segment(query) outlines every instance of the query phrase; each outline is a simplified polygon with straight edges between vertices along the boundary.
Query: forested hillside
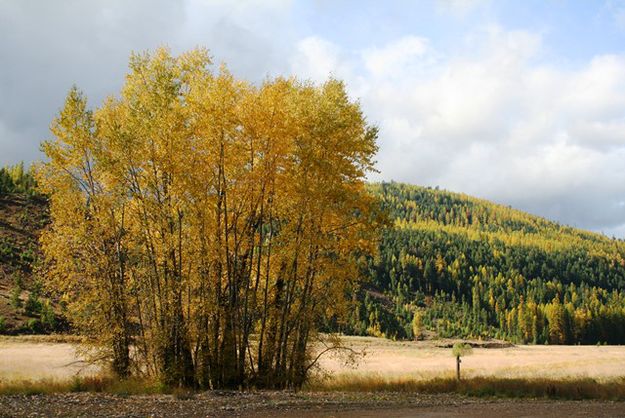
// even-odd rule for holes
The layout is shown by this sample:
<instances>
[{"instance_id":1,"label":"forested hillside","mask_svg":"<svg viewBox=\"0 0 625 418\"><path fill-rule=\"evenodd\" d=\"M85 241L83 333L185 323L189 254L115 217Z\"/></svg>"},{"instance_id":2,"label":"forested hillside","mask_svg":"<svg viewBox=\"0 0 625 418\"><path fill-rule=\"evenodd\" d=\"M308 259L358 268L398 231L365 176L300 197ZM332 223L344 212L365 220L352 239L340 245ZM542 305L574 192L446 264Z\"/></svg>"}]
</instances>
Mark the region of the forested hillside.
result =
<instances>
[{"instance_id":1,"label":"forested hillside","mask_svg":"<svg viewBox=\"0 0 625 418\"><path fill-rule=\"evenodd\" d=\"M365 263L366 283L360 293L354 296L357 306L346 325L325 327L353 334L385 336L391 338L420 338L432 333L444 337L502 338L516 342L563 344L625 343L625 242L559 224L507 207L455 193L397 183L382 183L369 186L370 191L378 198L391 220L392 227L383 232L378 255ZM21 165L0 169L0 332L39 332L57 328L59 319L51 312L40 282L33 274L34 264L39 255L38 234L47 221L47 202L34 192L34 179Z\"/></svg>"},{"instance_id":2,"label":"forested hillside","mask_svg":"<svg viewBox=\"0 0 625 418\"><path fill-rule=\"evenodd\" d=\"M49 218L47 200L35 192L35 181L30 171L24 169L23 163L13 166L0 168L0 333L38 333L61 329L63 325L55 315L53 306L46 296L42 281L37 276L35 270L40 255L39 236Z\"/></svg>"},{"instance_id":3,"label":"forested hillside","mask_svg":"<svg viewBox=\"0 0 625 418\"><path fill-rule=\"evenodd\" d=\"M430 330L444 337L496 337L518 342L564 344L625 343L625 242L565 226L503 206L459 194L397 183L370 185L371 192L380 198L394 225L383 234L379 255L366 266L369 282L360 296L361 301L345 331L360 334L384 335L393 338L417 338Z\"/></svg>"}]
</instances>

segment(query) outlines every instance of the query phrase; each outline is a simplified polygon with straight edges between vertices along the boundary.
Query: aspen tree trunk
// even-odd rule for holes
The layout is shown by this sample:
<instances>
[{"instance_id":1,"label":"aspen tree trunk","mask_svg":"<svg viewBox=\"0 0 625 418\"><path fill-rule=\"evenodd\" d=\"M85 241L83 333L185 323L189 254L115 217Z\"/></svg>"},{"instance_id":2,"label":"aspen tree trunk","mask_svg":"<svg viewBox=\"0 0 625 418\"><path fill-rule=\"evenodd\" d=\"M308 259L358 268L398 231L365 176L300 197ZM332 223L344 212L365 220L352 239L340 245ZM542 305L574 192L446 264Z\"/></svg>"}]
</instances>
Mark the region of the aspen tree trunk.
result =
<instances>
[{"instance_id":1,"label":"aspen tree trunk","mask_svg":"<svg viewBox=\"0 0 625 418\"><path fill-rule=\"evenodd\" d=\"M120 225L115 234L115 252L117 264L117 270L112 278L113 282L114 294L112 310L116 323L116 331L112 338L113 352L113 357L112 368L115 374L124 380L130 376L130 348L131 334L129 320L128 303L126 294L127 256L125 250L122 245L122 238L125 233L124 221L125 215L123 207L121 213ZM113 213L113 223L115 218Z\"/></svg>"},{"instance_id":2,"label":"aspen tree trunk","mask_svg":"<svg viewBox=\"0 0 625 418\"><path fill-rule=\"evenodd\" d=\"M116 292L118 298L113 301L112 314L115 324L115 331L112 336L113 357L111 366L114 374L123 379L130 377L130 333L127 310L127 304L124 296L120 294L124 291L121 289Z\"/></svg>"}]
</instances>

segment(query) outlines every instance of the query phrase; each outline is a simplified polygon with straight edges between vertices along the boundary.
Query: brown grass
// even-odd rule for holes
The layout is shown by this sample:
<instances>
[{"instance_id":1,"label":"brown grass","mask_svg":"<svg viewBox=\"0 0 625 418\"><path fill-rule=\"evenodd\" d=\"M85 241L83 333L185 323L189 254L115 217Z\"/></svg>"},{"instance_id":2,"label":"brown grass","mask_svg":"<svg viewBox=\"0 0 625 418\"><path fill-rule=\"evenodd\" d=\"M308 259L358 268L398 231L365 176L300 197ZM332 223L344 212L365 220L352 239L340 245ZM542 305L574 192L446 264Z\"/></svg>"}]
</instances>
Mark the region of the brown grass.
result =
<instances>
[{"instance_id":1,"label":"brown grass","mask_svg":"<svg viewBox=\"0 0 625 418\"><path fill-rule=\"evenodd\" d=\"M0 344L12 344L29 343L33 344L40 343L59 344L63 343L74 344L79 344L84 342L85 338L81 336L68 334L48 334L46 335L22 335L18 336L0 335Z\"/></svg>"},{"instance_id":2,"label":"brown grass","mask_svg":"<svg viewBox=\"0 0 625 418\"><path fill-rule=\"evenodd\" d=\"M578 400L602 400L625 401L625 378L606 381L599 381L589 378L559 380L549 379L532 379L479 377L458 381L453 378L435 378L426 380L403 378L386 378L379 376L361 376L357 378L348 374L327 379L313 380L306 385L304 390L310 392L355 392L370 393L375 392L426 393L430 394L441 393L452 393L476 397L535 398ZM123 396L147 394L171 394L177 399L191 399L196 392L188 389L170 388L151 380L132 379L120 381L110 377L90 376L78 377L64 381L57 380L17 381L0 382L0 395L26 395L81 392L110 393Z\"/></svg>"},{"instance_id":3,"label":"brown grass","mask_svg":"<svg viewBox=\"0 0 625 418\"><path fill-rule=\"evenodd\" d=\"M0 395L12 395L23 394L27 395L61 393L92 392L102 392L123 395L154 394L172 393L169 388L154 381L139 379L118 380L107 376L87 376L85 377L75 377L69 380L43 379L34 381L30 380L24 380L4 381L0 382Z\"/></svg>"},{"instance_id":4,"label":"brown grass","mask_svg":"<svg viewBox=\"0 0 625 418\"><path fill-rule=\"evenodd\" d=\"M397 342L373 338L348 337L344 340L350 348L367 353L354 365L345 365L340 357L326 357L321 360L322 371L314 376L305 389L309 391L381 392L386 391L413 393L456 393L473 396L528 397L574 399L612 399L625 400L625 346L519 346L511 348L475 348L472 355L463 358L462 369L463 381L457 382L454 377L455 362L450 349L437 347L440 341L422 342ZM81 363L74 337L50 336L46 337L0 337L0 394L23 394L73 392L103 392L121 394L171 393L181 399L194 396L192 391L169 389L155 382L135 379L121 382L106 376L100 366Z\"/></svg>"},{"instance_id":5,"label":"brown grass","mask_svg":"<svg viewBox=\"0 0 625 418\"><path fill-rule=\"evenodd\" d=\"M590 378L551 379L545 378L533 378L529 379L513 378L476 377L459 381L452 377L442 377L424 380L407 378L387 378L380 376L364 376L342 375L310 382L305 389L312 391L371 392L443 393L456 393L469 396L488 397L575 399L625 400L625 378L601 381Z\"/></svg>"},{"instance_id":6,"label":"brown grass","mask_svg":"<svg viewBox=\"0 0 625 418\"><path fill-rule=\"evenodd\" d=\"M521 345L508 348L474 348L472 354L462 359L462 376L467 378L530 379L540 379L565 380L585 378L591 378L601 381L621 378L625 376L625 346L584 346ZM452 349L439 347L439 345L454 345L440 340L412 342L407 341L397 342L383 339L367 337L345 337L345 344L357 351L363 351L367 354L353 367L347 367L340 358L328 356L321 359L320 366L329 374L335 375L348 374L355 377L377 375L387 378L430 380L436 378L454 377L455 359L452 355Z\"/></svg>"}]
</instances>

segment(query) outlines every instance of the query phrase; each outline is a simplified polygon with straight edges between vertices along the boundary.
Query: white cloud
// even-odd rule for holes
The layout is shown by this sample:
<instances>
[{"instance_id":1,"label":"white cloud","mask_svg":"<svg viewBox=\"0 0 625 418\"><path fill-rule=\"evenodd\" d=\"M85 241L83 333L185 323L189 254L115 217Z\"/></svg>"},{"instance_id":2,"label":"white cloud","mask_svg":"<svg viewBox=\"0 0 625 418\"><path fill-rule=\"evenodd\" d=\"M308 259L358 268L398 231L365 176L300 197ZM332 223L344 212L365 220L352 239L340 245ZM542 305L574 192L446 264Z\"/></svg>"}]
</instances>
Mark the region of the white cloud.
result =
<instances>
[{"instance_id":1,"label":"white cloud","mask_svg":"<svg viewBox=\"0 0 625 418\"><path fill-rule=\"evenodd\" d=\"M379 179L391 179L426 185L435 185L488 198L577 226L607 231L620 231L625 223L625 208L621 203L625 192L625 57L613 55L598 56L579 68L562 69L541 63L542 39L540 34L523 31L506 31L498 27L488 27L466 37L463 50L454 54L438 50L426 39L413 37L401 38L384 46L357 51L343 51L328 41L316 38L301 45L309 62L317 62L314 78L321 81L329 73L343 73L353 91L357 90L368 118L380 125ZM341 71L345 68L365 68L365 73Z\"/></svg>"},{"instance_id":2,"label":"white cloud","mask_svg":"<svg viewBox=\"0 0 625 418\"><path fill-rule=\"evenodd\" d=\"M321 82L332 76L338 77L340 73L343 77L348 75L347 67L348 63L340 59L340 51L339 47L332 43L323 39L315 37L308 37L298 42L295 55L291 59L291 67L293 72L299 76L317 82Z\"/></svg>"},{"instance_id":3,"label":"white cloud","mask_svg":"<svg viewBox=\"0 0 625 418\"><path fill-rule=\"evenodd\" d=\"M574 122L571 127L572 136L575 141L581 145L590 148L594 148L607 151L625 147L625 120L621 119L613 120L605 119L607 120L585 120L578 122Z\"/></svg>"},{"instance_id":4,"label":"white cloud","mask_svg":"<svg viewBox=\"0 0 625 418\"><path fill-rule=\"evenodd\" d=\"M364 64L367 70L374 76L389 76L394 74L398 69L404 73L408 67L411 67L415 60L424 55L427 50L427 41L424 37L408 36L391 43L383 48L371 48L364 51L363 54Z\"/></svg>"},{"instance_id":5,"label":"white cloud","mask_svg":"<svg viewBox=\"0 0 625 418\"><path fill-rule=\"evenodd\" d=\"M603 53L574 68L546 61L549 45L544 46L542 33L485 25L443 46L443 37L429 39L405 26L399 30L355 37L348 27L328 28L321 23L309 26L302 8L290 0L250 0L234 2L225 0L137 1L110 0L45 2L0 0L0 135L0 164L36 160L39 142L48 136L47 128L72 83L84 89L92 104L119 90L130 51L150 49L166 42L176 53L198 45L208 47L217 61L225 61L236 75L256 81L272 75L290 73L319 83L331 75L346 80L351 97L360 99L367 118L381 127L377 179L392 179L425 185L434 185L481 196L575 225L606 231L625 232L625 55ZM461 18L482 11L483 0L439 0L437 11ZM611 0L605 10L613 12L616 20L625 3ZM333 36L334 41L324 38L315 28Z\"/></svg>"},{"instance_id":6,"label":"white cloud","mask_svg":"<svg viewBox=\"0 0 625 418\"><path fill-rule=\"evenodd\" d=\"M256 81L268 75L275 75L284 69L285 56L293 51L292 41L295 36L294 31L289 21L292 4L292 0L239 0L235 1L225 0L184 0L184 23L176 31L175 44L180 51L199 45L209 48L217 63L224 62L238 75Z\"/></svg>"},{"instance_id":7,"label":"white cloud","mask_svg":"<svg viewBox=\"0 0 625 418\"><path fill-rule=\"evenodd\" d=\"M285 0L243 0L235 2L223 0L183 0L174 2L165 0L105 0L13 1L0 1L0 114L0 123L8 134L0 133L0 166L22 159L28 163L40 157L38 143L49 136L48 126L63 102L66 93L73 84L84 90L91 104L97 104L106 96L117 92L123 82L130 52L153 49L164 44L176 53L198 46L208 47L218 63L225 60L235 74L256 81L283 71L292 48L293 28L287 24L292 2Z\"/></svg>"}]
</instances>

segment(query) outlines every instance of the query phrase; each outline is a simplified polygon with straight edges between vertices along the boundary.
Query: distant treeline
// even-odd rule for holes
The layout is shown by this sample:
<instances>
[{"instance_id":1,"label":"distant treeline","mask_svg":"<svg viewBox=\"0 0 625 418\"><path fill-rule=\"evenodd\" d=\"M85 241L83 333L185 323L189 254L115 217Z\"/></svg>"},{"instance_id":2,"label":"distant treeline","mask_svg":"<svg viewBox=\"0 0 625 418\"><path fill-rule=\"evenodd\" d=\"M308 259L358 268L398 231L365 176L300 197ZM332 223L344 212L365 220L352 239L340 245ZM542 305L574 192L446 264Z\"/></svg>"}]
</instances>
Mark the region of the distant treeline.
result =
<instances>
[{"instance_id":1,"label":"distant treeline","mask_svg":"<svg viewBox=\"0 0 625 418\"><path fill-rule=\"evenodd\" d=\"M10 193L14 193L35 194L36 184L34 177L31 170L25 170L23 162L10 166L0 167L0 195Z\"/></svg>"},{"instance_id":2,"label":"distant treeline","mask_svg":"<svg viewBox=\"0 0 625 418\"><path fill-rule=\"evenodd\" d=\"M370 185L371 192L380 198L383 206L394 220L394 227L384 233L378 256L370 259L365 268L369 277L368 291L361 293L359 306L343 331L358 334L382 335L392 338L413 338L430 329L445 337L496 337L518 342L561 344L625 343L625 242L601 235L579 230L485 201L454 193L395 183Z\"/></svg>"}]
</instances>

